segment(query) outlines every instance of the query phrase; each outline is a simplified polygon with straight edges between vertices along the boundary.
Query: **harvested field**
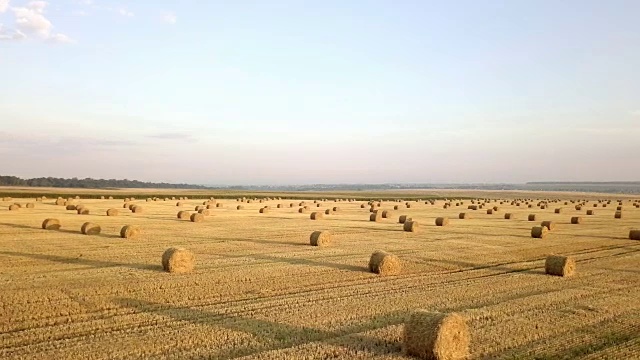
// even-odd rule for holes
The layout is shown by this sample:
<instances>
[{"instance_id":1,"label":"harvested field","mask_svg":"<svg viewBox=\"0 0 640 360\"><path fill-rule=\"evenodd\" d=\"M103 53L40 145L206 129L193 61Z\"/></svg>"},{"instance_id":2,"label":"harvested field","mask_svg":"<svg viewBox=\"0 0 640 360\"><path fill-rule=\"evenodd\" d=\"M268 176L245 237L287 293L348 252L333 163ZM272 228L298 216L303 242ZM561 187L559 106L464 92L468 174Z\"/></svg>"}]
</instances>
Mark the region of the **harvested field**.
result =
<instances>
[{"instance_id":1,"label":"harvested field","mask_svg":"<svg viewBox=\"0 0 640 360\"><path fill-rule=\"evenodd\" d=\"M147 195L123 191L137 198L130 203L144 206L144 213L121 211L118 216L106 216L107 209L122 208L122 199L76 199L92 211L82 216L56 205L52 195L34 208L9 211L10 204L33 202L33 198L17 198L0 202L0 270L2 315L0 319L0 358L5 359L225 359L410 359L403 351L403 323L416 309L457 314L465 318L471 340L469 346L470 359L628 359L640 357L640 241L629 240L631 229L640 229L640 211L624 198L624 217L614 220L616 206L598 207L594 215L584 216L596 201L591 199L581 211L566 205L559 214L548 198L585 199L579 194L537 194L529 204L509 205L518 193L500 205L500 212L513 214L512 220L474 210L472 218L458 219L470 202L456 206L457 201L414 202L401 213L420 223L420 232L405 232L396 217L369 222L369 207L361 208L361 202L340 202L339 216L326 216L320 221L309 221L309 213L299 213L297 207L276 207L280 203L300 203L280 193L268 197L284 199L242 203L246 211L237 211L237 200L215 195L221 206L209 209L213 215L198 223L177 219L176 201L145 201ZM172 273L163 271L162 254L173 247L192 251L196 263L191 273ZM379 276L368 269L373 250L384 250L399 257L403 267L398 275ZM576 274L568 277L545 275L545 261L549 255L571 256L576 262ZM530 213L557 225L543 240L531 238ZM333 242L328 247L310 246L310 235L313 231L330 231ZM120 238L120 231L127 224L144 230L133 240ZM100 234L85 236L79 230L85 221L100 225ZM44 219L59 219L60 230L43 230ZM190 197L182 201L184 209L193 209L204 201ZM389 200L382 201L379 212L392 210L399 203ZM450 226L435 226L437 217L450 218ZM534 206L541 200L550 201L546 210ZM582 217L581 225L571 225L571 217ZM266 214L258 211L265 206L272 206ZM484 206L489 209L498 204L491 201ZM355 194L338 194L345 199Z\"/></svg>"}]
</instances>

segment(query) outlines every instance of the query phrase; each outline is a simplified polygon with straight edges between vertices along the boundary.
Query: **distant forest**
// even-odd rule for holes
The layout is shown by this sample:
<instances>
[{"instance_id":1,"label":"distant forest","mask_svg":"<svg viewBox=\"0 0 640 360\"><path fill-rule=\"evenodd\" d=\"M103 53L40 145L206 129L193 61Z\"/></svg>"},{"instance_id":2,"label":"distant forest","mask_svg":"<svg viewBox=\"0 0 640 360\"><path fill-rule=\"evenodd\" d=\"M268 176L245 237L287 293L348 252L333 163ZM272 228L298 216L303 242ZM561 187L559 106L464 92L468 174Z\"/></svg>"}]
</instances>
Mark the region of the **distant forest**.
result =
<instances>
[{"instance_id":1,"label":"distant forest","mask_svg":"<svg viewBox=\"0 0 640 360\"><path fill-rule=\"evenodd\" d=\"M209 189L209 187L199 185L179 184L144 182L136 180L131 180L125 179L121 180L113 179L97 179L87 178L83 179L73 178L67 179L63 178L45 177L28 179L24 179L13 176L0 176L0 186L44 187L65 188L89 188L93 189L116 188L149 188L172 189Z\"/></svg>"}]
</instances>

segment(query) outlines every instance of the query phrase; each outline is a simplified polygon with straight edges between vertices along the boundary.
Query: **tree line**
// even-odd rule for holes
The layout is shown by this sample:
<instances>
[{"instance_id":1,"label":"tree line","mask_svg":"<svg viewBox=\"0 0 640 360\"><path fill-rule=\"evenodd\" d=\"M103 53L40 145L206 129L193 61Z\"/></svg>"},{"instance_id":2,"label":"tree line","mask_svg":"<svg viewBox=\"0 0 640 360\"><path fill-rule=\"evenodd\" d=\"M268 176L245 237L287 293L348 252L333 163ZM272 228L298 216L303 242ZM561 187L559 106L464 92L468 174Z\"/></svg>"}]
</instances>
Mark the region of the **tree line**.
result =
<instances>
[{"instance_id":1,"label":"tree line","mask_svg":"<svg viewBox=\"0 0 640 360\"><path fill-rule=\"evenodd\" d=\"M151 188L174 189L211 189L201 185L143 182L138 180L118 179L100 179L86 178L82 179L74 178L68 178L42 177L38 178L24 179L14 176L0 176L0 186L44 187L65 188L90 188L94 189L109 188Z\"/></svg>"}]
</instances>

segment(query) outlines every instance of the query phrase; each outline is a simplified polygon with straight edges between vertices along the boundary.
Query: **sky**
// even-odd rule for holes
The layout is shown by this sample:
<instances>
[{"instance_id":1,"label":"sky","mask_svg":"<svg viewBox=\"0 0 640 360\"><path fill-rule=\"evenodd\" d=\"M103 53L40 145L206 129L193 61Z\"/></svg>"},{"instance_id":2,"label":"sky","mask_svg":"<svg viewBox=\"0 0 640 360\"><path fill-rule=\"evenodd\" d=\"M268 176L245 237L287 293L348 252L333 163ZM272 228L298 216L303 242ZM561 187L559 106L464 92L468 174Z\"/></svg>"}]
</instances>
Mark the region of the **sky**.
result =
<instances>
[{"instance_id":1,"label":"sky","mask_svg":"<svg viewBox=\"0 0 640 360\"><path fill-rule=\"evenodd\" d=\"M0 174L24 177L94 177L220 185L346 183L517 183L529 181L640 181L640 0L425 1L337 0L132 1L80 0L40 1L0 0Z\"/></svg>"}]
</instances>

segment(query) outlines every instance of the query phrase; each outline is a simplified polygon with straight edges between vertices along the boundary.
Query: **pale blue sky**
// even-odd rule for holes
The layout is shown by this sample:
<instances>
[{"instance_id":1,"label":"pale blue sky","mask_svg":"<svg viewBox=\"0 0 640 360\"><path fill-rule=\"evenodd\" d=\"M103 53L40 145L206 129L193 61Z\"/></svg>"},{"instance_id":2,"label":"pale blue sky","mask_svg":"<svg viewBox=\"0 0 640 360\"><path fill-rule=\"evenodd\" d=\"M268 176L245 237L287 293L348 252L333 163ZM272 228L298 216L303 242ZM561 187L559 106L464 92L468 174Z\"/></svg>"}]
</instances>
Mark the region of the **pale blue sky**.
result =
<instances>
[{"instance_id":1,"label":"pale blue sky","mask_svg":"<svg viewBox=\"0 0 640 360\"><path fill-rule=\"evenodd\" d=\"M268 184L358 182L515 182L542 180L640 180L640 1L337 1L120 1L82 0L40 1L0 0L0 170L3 175L118 178L214 184Z\"/></svg>"}]
</instances>

